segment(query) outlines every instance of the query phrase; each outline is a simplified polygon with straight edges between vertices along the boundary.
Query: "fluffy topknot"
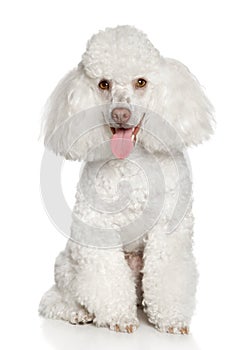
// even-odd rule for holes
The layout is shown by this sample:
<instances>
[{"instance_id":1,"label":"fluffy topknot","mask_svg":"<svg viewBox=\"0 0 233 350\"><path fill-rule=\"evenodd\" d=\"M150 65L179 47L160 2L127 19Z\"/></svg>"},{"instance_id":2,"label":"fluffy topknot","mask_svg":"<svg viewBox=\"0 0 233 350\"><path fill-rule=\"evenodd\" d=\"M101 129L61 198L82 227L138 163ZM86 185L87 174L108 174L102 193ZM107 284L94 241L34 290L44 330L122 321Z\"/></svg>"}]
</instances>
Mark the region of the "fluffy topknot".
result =
<instances>
[{"instance_id":1,"label":"fluffy topknot","mask_svg":"<svg viewBox=\"0 0 233 350\"><path fill-rule=\"evenodd\" d=\"M88 42L86 51L83 56L83 62L87 75L92 78L100 78L104 74L106 78L116 78L125 74L134 75L142 74L145 72L152 71L158 60L159 56L159 52L152 44L143 32L131 26L119 26L115 28L108 28L104 31L100 31L91 38ZM125 59L127 55L128 60Z\"/></svg>"}]
</instances>

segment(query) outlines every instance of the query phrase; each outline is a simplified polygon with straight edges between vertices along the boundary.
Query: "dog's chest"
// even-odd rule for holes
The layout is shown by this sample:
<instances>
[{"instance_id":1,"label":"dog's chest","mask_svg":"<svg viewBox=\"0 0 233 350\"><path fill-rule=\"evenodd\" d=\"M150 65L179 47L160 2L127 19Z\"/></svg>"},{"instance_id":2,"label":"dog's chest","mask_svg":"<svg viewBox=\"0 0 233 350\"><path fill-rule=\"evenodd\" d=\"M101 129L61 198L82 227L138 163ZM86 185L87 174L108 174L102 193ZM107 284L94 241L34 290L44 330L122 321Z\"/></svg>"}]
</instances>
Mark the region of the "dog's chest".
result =
<instances>
[{"instance_id":1,"label":"dog's chest","mask_svg":"<svg viewBox=\"0 0 233 350\"><path fill-rule=\"evenodd\" d=\"M81 230L86 232L86 236L95 237L95 245L96 243L96 236L100 235L101 244L112 235L114 236L113 242L116 242L117 234L119 239L125 245L136 241L137 243L132 245L136 250L142 243L142 237L153 227L154 227L161 216L166 198L169 191L174 189L175 185L175 176L171 177L166 175L171 169L171 163L166 157L156 158L148 153L139 149L128 159L121 160L117 159L86 163L77 189L76 202L74 209L72 231L76 233ZM83 225L89 226L83 229Z\"/></svg>"}]
</instances>

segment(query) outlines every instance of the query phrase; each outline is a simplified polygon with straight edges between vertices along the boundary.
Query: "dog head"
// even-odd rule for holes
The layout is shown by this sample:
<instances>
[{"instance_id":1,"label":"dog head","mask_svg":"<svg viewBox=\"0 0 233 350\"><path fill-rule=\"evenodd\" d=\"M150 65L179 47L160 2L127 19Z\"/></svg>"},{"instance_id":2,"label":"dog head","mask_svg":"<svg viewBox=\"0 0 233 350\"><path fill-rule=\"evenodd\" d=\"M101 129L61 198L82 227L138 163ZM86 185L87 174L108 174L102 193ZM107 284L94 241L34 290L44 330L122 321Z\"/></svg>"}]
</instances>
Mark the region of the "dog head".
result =
<instances>
[{"instance_id":1,"label":"dog head","mask_svg":"<svg viewBox=\"0 0 233 350\"><path fill-rule=\"evenodd\" d=\"M124 158L128 156L137 141L150 152L158 150L166 151L166 147L183 147L197 144L207 139L212 132L213 110L212 106L206 97L198 81L182 63L162 57L143 33L131 26L121 26L101 31L92 37L82 58L81 63L64 78L55 89L48 102L45 115L45 144L55 152L64 156L69 159L98 159L112 152L117 158ZM96 146L105 145L97 151Z\"/></svg>"}]
</instances>

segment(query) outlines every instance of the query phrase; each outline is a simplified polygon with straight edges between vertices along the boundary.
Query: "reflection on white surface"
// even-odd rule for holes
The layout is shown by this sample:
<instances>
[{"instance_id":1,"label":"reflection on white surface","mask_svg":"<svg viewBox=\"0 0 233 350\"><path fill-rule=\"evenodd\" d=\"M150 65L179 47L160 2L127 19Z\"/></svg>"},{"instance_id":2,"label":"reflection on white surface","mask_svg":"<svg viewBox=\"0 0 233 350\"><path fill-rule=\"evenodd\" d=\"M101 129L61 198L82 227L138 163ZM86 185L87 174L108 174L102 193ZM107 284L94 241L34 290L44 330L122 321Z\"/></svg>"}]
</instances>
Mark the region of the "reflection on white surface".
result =
<instances>
[{"instance_id":1,"label":"reflection on white surface","mask_svg":"<svg viewBox=\"0 0 233 350\"><path fill-rule=\"evenodd\" d=\"M145 348L149 350L156 349L163 350L200 350L195 341L191 335L187 336L162 334L156 331L147 321L142 311L139 311L140 326L136 332L132 334L118 333L111 331L106 328L97 328L91 324L87 325L81 325L73 326L67 323L60 321L46 320L42 320L42 329L43 335L52 348L59 350L76 350L81 348L87 348L88 350L107 349L119 349L123 350L125 349L144 350Z\"/></svg>"}]
</instances>

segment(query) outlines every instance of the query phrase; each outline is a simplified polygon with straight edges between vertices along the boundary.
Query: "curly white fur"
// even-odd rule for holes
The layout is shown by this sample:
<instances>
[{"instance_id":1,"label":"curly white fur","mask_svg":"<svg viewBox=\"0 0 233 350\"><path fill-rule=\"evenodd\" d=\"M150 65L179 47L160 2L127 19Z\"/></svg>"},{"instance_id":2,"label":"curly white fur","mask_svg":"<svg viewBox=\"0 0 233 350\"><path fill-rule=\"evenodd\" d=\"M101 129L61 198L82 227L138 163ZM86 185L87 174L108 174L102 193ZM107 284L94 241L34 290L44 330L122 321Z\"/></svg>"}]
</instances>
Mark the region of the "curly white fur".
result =
<instances>
[{"instance_id":1,"label":"curly white fur","mask_svg":"<svg viewBox=\"0 0 233 350\"><path fill-rule=\"evenodd\" d=\"M190 179L185 172L177 173L177 166L182 165L185 146L196 145L207 139L212 132L213 108L203 92L198 81L182 63L162 57L143 33L130 26L120 26L113 29L107 29L98 33L89 41L81 63L59 83L48 102L45 118L45 143L48 148L68 159L87 161L86 166L77 189L76 202L73 213L72 236L73 240L68 241L66 249L58 256L55 266L55 286L44 295L39 307L40 314L46 317L68 320L72 323L84 323L92 320L99 326L108 326L112 329L131 332L138 326L136 302L140 299L136 284L141 278L143 297L142 303L150 321L158 330L173 333L186 333L194 310L197 273L192 250L193 219L190 200L183 217L170 235L167 234L168 223L171 217L176 202L180 182L184 183L184 188L187 193ZM180 139L164 135L166 146L153 136L154 117L145 115L144 128L139 131L137 144L130 157L131 161L114 159L107 162L95 178L95 189L108 203L117 193L117 186L121 179L127 182L131 189L131 199L124 211L119 212L95 211L89 204L93 199L94 193L90 191L93 172L98 163L108 158L111 153L110 146L97 151L95 145L107 144L111 137L109 108L119 104L131 108L133 126L137 125L142 115L141 109L152 111L172 127ZM124 230L127 224L136 220L143 212L149 196L143 170L134 164L142 162L149 171L154 193L154 206L164 195L164 205L157 222L141 239L135 240L130 244L117 245L111 249L101 249L89 246L93 236L91 227L99 230L106 229ZM143 267L137 276L131 269L123 253L143 251ZM101 112L95 115L95 128L89 129L85 123L85 117L96 105ZM101 92L98 85L101 78L111 81L111 90ZM154 159L164 174L165 189L162 193ZM147 80L146 88L137 90L132 83L141 76ZM150 222L154 214L152 205L144 216L144 223ZM87 223L91 231L81 230L80 221ZM167 152L167 147L174 151L173 157ZM142 223L136 228L143 232L144 228ZM86 246L75 243L74 240L85 242Z\"/></svg>"}]
</instances>

